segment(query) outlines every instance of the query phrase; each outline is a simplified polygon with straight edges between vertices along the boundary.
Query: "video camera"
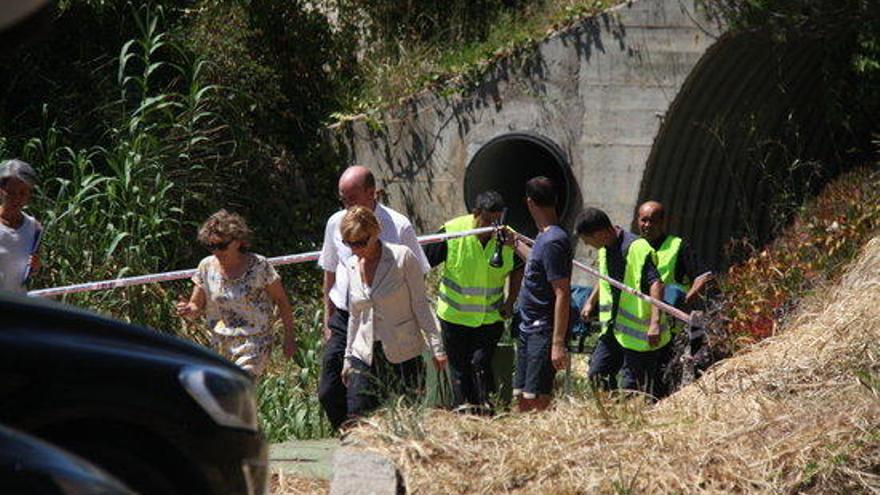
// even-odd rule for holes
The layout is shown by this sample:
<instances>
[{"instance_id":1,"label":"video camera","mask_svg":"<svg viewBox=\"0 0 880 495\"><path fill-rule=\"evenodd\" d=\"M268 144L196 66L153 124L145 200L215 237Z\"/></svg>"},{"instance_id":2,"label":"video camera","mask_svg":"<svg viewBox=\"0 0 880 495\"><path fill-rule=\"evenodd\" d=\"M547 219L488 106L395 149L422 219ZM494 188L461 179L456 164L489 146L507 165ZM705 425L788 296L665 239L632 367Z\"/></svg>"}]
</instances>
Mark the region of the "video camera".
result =
<instances>
[{"instance_id":1,"label":"video camera","mask_svg":"<svg viewBox=\"0 0 880 495\"><path fill-rule=\"evenodd\" d=\"M496 244L495 249L489 263L490 266L494 268L500 268L503 264L502 250L506 240L507 232L505 227L505 223L507 211L507 208L504 208L498 221L494 222L493 225L496 229L494 233L496 240Z\"/></svg>"}]
</instances>

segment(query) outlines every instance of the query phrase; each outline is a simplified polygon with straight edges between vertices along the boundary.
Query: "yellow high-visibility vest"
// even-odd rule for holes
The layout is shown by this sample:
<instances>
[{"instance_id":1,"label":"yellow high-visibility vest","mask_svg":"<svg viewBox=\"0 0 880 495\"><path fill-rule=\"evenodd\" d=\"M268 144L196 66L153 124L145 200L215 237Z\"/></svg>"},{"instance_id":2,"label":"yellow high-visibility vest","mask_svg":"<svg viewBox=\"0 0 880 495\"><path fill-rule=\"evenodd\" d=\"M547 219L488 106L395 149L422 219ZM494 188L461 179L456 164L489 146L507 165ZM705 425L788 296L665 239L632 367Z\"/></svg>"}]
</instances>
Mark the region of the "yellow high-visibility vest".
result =
<instances>
[{"instance_id":1,"label":"yellow high-visibility vest","mask_svg":"<svg viewBox=\"0 0 880 495\"><path fill-rule=\"evenodd\" d=\"M656 252L658 261L657 268L660 274L662 282L666 285L676 284L682 287L686 292L690 290L692 282L686 284L675 279L678 260L682 244L682 239L676 236L668 235L660 247Z\"/></svg>"},{"instance_id":2,"label":"yellow high-visibility vest","mask_svg":"<svg viewBox=\"0 0 880 495\"><path fill-rule=\"evenodd\" d=\"M438 317L448 322L471 327L476 327L497 322L503 319L499 312L504 302L504 284L506 278L513 268L513 249L507 245L502 248L502 266L496 269L488 264L494 253L497 241L494 236L484 247L476 236L471 235L447 240L447 254L439 290L437 309ZM471 215L465 215L448 221L444 226L446 232L451 233L474 229L476 219Z\"/></svg>"},{"instance_id":3,"label":"yellow high-visibility vest","mask_svg":"<svg viewBox=\"0 0 880 495\"><path fill-rule=\"evenodd\" d=\"M670 331L662 326L659 345L653 348L648 344L647 333L650 326L651 304L621 290L616 317L612 314L613 304L612 287L607 281L599 279L599 319L606 331L613 318L614 336L621 346L627 349L638 351L648 351L658 349L666 345L671 337ZM640 291L643 270L647 259L653 259L656 265L656 253L647 241L640 238L630 244L627 252L623 284ZM603 247L598 252L599 270L602 275L609 276L607 261L607 249Z\"/></svg>"},{"instance_id":4,"label":"yellow high-visibility vest","mask_svg":"<svg viewBox=\"0 0 880 495\"><path fill-rule=\"evenodd\" d=\"M693 280L689 283L683 283L675 279L678 260L682 244L682 239L676 236L668 235L660 247L657 251L658 269L662 281L666 286L675 285L679 287L686 293L690 290ZM681 330L682 325L664 313L662 320L664 327L670 328L673 334L677 334Z\"/></svg>"}]
</instances>

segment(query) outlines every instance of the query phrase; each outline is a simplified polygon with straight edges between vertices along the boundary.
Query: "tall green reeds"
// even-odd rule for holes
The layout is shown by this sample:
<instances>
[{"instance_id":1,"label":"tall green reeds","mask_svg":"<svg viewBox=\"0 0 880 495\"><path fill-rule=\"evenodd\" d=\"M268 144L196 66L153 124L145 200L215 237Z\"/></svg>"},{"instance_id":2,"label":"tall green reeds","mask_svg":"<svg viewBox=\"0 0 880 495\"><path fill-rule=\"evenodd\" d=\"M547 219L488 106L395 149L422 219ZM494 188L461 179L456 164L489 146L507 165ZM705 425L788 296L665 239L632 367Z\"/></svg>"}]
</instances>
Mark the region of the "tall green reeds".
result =
<instances>
[{"instance_id":1,"label":"tall green reeds","mask_svg":"<svg viewBox=\"0 0 880 495\"><path fill-rule=\"evenodd\" d=\"M77 149L70 145L66 129L51 119L51 109L44 108L45 127L41 136L30 139L23 147L22 156L39 167L43 180L33 208L46 226L43 253L46 269L38 282L46 287L163 271L178 267L187 257L191 240L184 236L185 224L184 208L198 199L200 187L194 177L210 170L216 130L221 127L211 109L218 88L200 83L200 69L204 62L187 57L170 34L161 28L162 9L143 7L133 13L139 35L122 46L116 63L119 99L109 104L116 119L106 122L99 143ZM151 286L68 297L68 302L89 307L132 321L173 332L178 321L170 315L172 303L162 288Z\"/></svg>"},{"instance_id":2,"label":"tall green reeds","mask_svg":"<svg viewBox=\"0 0 880 495\"><path fill-rule=\"evenodd\" d=\"M268 440L272 442L282 441L292 438L305 439L325 437L331 435L331 428L325 417L317 398L317 388L321 363L321 338L323 323L320 305L317 301L310 304L296 306L294 313L297 324L297 338L299 350L294 360L288 362L278 351L273 357L273 362L265 378L259 383L258 396L262 425Z\"/></svg>"},{"instance_id":3,"label":"tall green reeds","mask_svg":"<svg viewBox=\"0 0 880 495\"><path fill-rule=\"evenodd\" d=\"M138 34L120 47L114 64L98 69L113 72L118 97L108 103L95 98L101 114L107 117L91 143L59 122L49 104L43 107L43 128L16 150L0 137L0 157L21 156L38 167L42 179L31 208L46 228L41 254L44 267L34 286L49 287L188 268L204 253L194 251L194 231L201 219L229 197L220 186L233 181L240 166L235 132L220 118L228 89L206 83L203 76L208 62L193 55L166 25L162 7L142 6L131 11ZM315 296L311 304L295 304L300 351L292 362L276 353L269 375L259 384L261 418L269 440L324 437L331 433L317 400L316 392L320 362L320 303ZM188 280L64 296L63 301L206 344L209 329L201 322L184 324L173 313L174 302L191 289ZM316 287L301 270L287 270L287 286L300 289L291 296L295 301Z\"/></svg>"}]
</instances>

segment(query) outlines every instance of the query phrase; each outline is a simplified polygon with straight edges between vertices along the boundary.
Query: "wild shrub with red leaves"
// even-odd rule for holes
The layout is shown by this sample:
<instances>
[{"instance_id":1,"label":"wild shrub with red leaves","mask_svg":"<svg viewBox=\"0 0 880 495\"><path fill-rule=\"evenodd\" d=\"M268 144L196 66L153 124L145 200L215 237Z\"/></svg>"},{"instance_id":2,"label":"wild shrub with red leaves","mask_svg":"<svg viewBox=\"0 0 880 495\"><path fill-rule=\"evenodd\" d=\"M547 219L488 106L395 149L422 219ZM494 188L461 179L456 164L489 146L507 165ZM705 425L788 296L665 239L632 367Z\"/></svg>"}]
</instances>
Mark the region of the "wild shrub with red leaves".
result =
<instances>
[{"instance_id":1,"label":"wild shrub with red leaves","mask_svg":"<svg viewBox=\"0 0 880 495\"><path fill-rule=\"evenodd\" d=\"M739 347L774 334L796 305L798 299L825 281L834 281L844 267L858 252L860 248L880 227L880 163L848 172L827 185L819 195L806 205L779 237L763 249L754 248L746 241L735 241L731 247L739 250L746 249L752 253L744 262L731 266L719 280L724 295L724 311L733 345Z\"/></svg>"}]
</instances>

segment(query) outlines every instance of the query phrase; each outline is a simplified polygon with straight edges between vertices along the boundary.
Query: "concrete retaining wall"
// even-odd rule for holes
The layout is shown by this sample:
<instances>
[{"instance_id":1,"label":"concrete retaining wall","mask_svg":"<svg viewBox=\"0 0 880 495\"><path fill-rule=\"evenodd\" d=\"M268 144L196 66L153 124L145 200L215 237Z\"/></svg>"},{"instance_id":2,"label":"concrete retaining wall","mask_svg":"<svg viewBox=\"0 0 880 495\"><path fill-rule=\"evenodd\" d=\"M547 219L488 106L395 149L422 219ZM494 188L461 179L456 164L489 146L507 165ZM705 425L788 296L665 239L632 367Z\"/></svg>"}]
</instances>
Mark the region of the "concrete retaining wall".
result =
<instances>
[{"instance_id":1,"label":"concrete retaining wall","mask_svg":"<svg viewBox=\"0 0 880 495\"><path fill-rule=\"evenodd\" d=\"M693 238L705 258L719 263L722 246L730 236L749 230L748 223L761 224L772 188L759 188L769 168L749 157L750 142L786 133L795 122L813 129L823 116L815 111L795 112L790 108L816 109L809 101L820 96L818 82L797 85L815 66L804 47L778 51L768 40L744 41L721 35L723 28L686 0L643 0L621 5L548 38L527 55L504 60L472 91L448 97L427 91L384 113L378 121L355 120L334 128L336 139L351 161L373 168L392 206L409 215L421 234L432 231L447 219L465 213L476 175L480 186L499 188L511 208L512 224L523 229L528 221L521 199L523 179L556 167L568 182L563 220L569 228L584 205L603 207L615 222L629 227L638 201L655 198L669 203L673 232ZM756 110L767 124L757 133L746 125ZM581 245L576 256L582 259L591 257ZM528 153L529 145L543 152Z\"/></svg>"}]
</instances>

